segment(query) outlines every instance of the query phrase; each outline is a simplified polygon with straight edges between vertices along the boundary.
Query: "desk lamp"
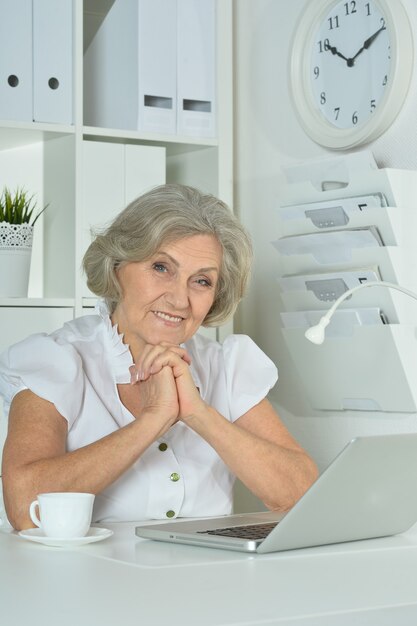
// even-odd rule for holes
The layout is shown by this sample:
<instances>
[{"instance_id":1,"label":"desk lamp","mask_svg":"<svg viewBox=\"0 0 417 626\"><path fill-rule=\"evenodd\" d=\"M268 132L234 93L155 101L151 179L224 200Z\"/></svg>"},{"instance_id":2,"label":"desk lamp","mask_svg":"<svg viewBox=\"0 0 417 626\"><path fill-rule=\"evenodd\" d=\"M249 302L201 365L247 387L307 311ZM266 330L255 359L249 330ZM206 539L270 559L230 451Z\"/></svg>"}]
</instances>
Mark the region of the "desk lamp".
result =
<instances>
[{"instance_id":1,"label":"desk lamp","mask_svg":"<svg viewBox=\"0 0 417 626\"><path fill-rule=\"evenodd\" d=\"M356 292L362 289L370 287L385 287L402 292L417 300L417 294L397 284L384 281L376 281L363 283L344 292L334 303L328 311L320 320L318 324L309 328L305 333L306 338L313 343L319 345L323 343L325 338L325 329L328 325L335 311L342 302Z\"/></svg>"}]
</instances>

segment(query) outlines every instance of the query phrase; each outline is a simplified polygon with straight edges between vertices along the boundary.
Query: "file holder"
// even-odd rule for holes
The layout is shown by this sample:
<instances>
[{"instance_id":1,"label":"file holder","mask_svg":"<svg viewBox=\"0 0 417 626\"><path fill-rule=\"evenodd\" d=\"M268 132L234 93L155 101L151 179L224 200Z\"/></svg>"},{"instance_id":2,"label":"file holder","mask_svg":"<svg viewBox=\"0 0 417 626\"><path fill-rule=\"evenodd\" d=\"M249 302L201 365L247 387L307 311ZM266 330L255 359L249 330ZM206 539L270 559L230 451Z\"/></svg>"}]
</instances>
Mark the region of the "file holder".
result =
<instances>
[{"instance_id":1,"label":"file holder","mask_svg":"<svg viewBox=\"0 0 417 626\"><path fill-rule=\"evenodd\" d=\"M142 131L166 134L176 134L177 100L177 2L172 0L138 0L138 42L139 102L137 128Z\"/></svg>"},{"instance_id":2,"label":"file holder","mask_svg":"<svg viewBox=\"0 0 417 626\"><path fill-rule=\"evenodd\" d=\"M306 227L318 229L339 228L348 225L351 219L356 214L366 213L373 208L387 206L385 197L380 193L375 194L356 196L318 202L306 203L294 206L282 207L280 211L280 215L284 225L288 222L294 230L294 224L295 220L299 220L301 225L307 219ZM294 232L300 232L296 227Z\"/></svg>"},{"instance_id":3,"label":"file holder","mask_svg":"<svg viewBox=\"0 0 417 626\"><path fill-rule=\"evenodd\" d=\"M84 124L98 127L133 130L137 128L139 88L138 29L138 0L116 0L101 23L94 14L87 14L84 19L92 21L88 29L96 33L84 53Z\"/></svg>"},{"instance_id":4,"label":"file holder","mask_svg":"<svg viewBox=\"0 0 417 626\"><path fill-rule=\"evenodd\" d=\"M373 269L363 269L356 271L324 274L312 274L289 276L284 276L278 279L279 284L282 292L299 292L312 291L315 296L320 300L326 302L331 302L335 300L349 289L366 282L375 282L381 279L377 268Z\"/></svg>"},{"instance_id":5,"label":"file holder","mask_svg":"<svg viewBox=\"0 0 417 626\"><path fill-rule=\"evenodd\" d=\"M348 226L352 228L363 227L371 225L376 228L384 246L369 248L349 248L347 244L345 251L335 246L335 253L332 257L330 249L326 249L326 259L308 253L302 254L280 255L280 267L282 274L299 274L337 271L377 266L383 279L392 282L411 285L417 281L417 256L415 252L415 232L417 232L417 212L408 208L396 207L382 207L369 210L363 213L357 212L350 219ZM319 234L331 233L336 231L330 228L316 228L309 219L300 220L296 219L289 220L283 219L280 231L287 236L293 236L292 242L296 245L298 233L305 234L305 229L309 227ZM275 247L280 247L274 242Z\"/></svg>"},{"instance_id":6,"label":"file holder","mask_svg":"<svg viewBox=\"0 0 417 626\"><path fill-rule=\"evenodd\" d=\"M348 337L354 334L354 326L375 326L389 323L386 316L378 307L365 307L363 308L338 310L333 313L331 324L326 327L326 337ZM323 316L323 311L311 310L296 312L282 312L280 316L283 328L292 329L303 329L304 332L310 328L316 326L321 320Z\"/></svg>"},{"instance_id":7,"label":"file holder","mask_svg":"<svg viewBox=\"0 0 417 626\"><path fill-rule=\"evenodd\" d=\"M414 249L391 246L386 246L377 248L355 249L350 251L349 262L320 263L310 254L288 256L280 255L279 265L280 275L297 275L327 273L332 273L357 270L363 268L376 267L382 279L391 282L405 284L414 289L417 284L417 257Z\"/></svg>"},{"instance_id":8,"label":"file holder","mask_svg":"<svg viewBox=\"0 0 417 626\"><path fill-rule=\"evenodd\" d=\"M349 299L341 304L339 322L323 346L313 346L305 339L300 320L328 309L329 303L347 284L347 276L367 271L376 272L380 279L415 289L417 285L417 255L414 234L417 230L417 175L415 171L379 170L369 154L360 153L312 164L290 168L280 192L280 206L277 212L279 236L274 243L279 255L277 279L281 286L280 298L282 306L283 336L313 408L326 411L358 410L362 411L415 412L417 405L417 369L415 365L417 307L398 294L380 290L362 290L355 295L354 305ZM353 237L356 229L370 229L364 237L370 246L365 247ZM366 310L372 310L375 323L365 324L361 322ZM372 231L381 238L372 245L370 237ZM324 246L305 246L310 241L321 242ZM383 324L379 312L388 323ZM297 250L297 238L301 244ZM357 313L346 314L353 309ZM333 240L334 246L326 245Z\"/></svg>"},{"instance_id":9,"label":"file holder","mask_svg":"<svg viewBox=\"0 0 417 626\"><path fill-rule=\"evenodd\" d=\"M115 0L84 54L84 120L86 125L110 128L147 131L163 134L172 134L176 132L176 0Z\"/></svg>"},{"instance_id":10,"label":"file holder","mask_svg":"<svg viewBox=\"0 0 417 626\"><path fill-rule=\"evenodd\" d=\"M334 230L324 233L306 233L295 236L281 238L273 243L282 256L293 256L306 255L311 256L314 262L320 265L336 264L350 262L352 258L352 251L358 249L370 248L374 249L382 246L382 241L377 230L374 226L358 229Z\"/></svg>"},{"instance_id":11,"label":"file holder","mask_svg":"<svg viewBox=\"0 0 417 626\"><path fill-rule=\"evenodd\" d=\"M135 130L160 134L180 134L197 137L215 137L216 131L216 0L114 0L103 21L93 14L87 14L85 19L90 21L88 31L96 32L84 53L84 121L86 125L108 128Z\"/></svg>"},{"instance_id":12,"label":"file holder","mask_svg":"<svg viewBox=\"0 0 417 626\"><path fill-rule=\"evenodd\" d=\"M390 324L373 326L356 326L351 336L327 337L326 345L316 346L309 343L304 336L304 329L283 329L284 339L292 356L312 407L319 410L338 411L349 410L415 413L417 409L417 369L415 365L415 357L417 346L415 327L411 326Z\"/></svg>"},{"instance_id":13,"label":"file holder","mask_svg":"<svg viewBox=\"0 0 417 626\"><path fill-rule=\"evenodd\" d=\"M349 210L345 205L343 200L334 204L334 209L310 209L312 204L300 205L292 212L293 207L286 207L278 211L278 230L281 237L286 237L309 233L315 233L319 234L336 230L361 228L373 226L377 229L385 245L414 246L417 223L417 211L411 208L380 206L376 208L369 208L361 210Z\"/></svg>"},{"instance_id":14,"label":"file holder","mask_svg":"<svg viewBox=\"0 0 417 626\"><path fill-rule=\"evenodd\" d=\"M216 0L177 0L178 14L178 45L177 128L178 134L188 136L214 137L216 133L216 56L215 52L216 44Z\"/></svg>"},{"instance_id":15,"label":"file holder","mask_svg":"<svg viewBox=\"0 0 417 626\"><path fill-rule=\"evenodd\" d=\"M280 206L284 207L305 203L322 202L365 195L382 194L389 206L403 206L415 209L417 205L417 174L414 170L384 169L378 169L371 154L366 152L352 154L312 163L295 165L287 168L281 177Z\"/></svg>"},{"instance_id":16,"label":"file holder","mask_svg":"<svg viewBox=\"0 0 417 626\"><path fill-rule=\"evenodd\" d=\"M389 323L394 324L415 325L417 317L417 305L406 301L402 297L397 294L383 294L382 291L377 294L359 294L355 295L355 301L354 305L356 310L377 307L384 313ZM311 290L294 292L280 292L280 299L284 306L282 312L301 312L311 310L321 311L322 313L328 310L329 306L333 301L327 301L320 298ZM341 310L352 308L353 304L348 300L341 304L339 308Z\"/></svg>"}]
</instances>

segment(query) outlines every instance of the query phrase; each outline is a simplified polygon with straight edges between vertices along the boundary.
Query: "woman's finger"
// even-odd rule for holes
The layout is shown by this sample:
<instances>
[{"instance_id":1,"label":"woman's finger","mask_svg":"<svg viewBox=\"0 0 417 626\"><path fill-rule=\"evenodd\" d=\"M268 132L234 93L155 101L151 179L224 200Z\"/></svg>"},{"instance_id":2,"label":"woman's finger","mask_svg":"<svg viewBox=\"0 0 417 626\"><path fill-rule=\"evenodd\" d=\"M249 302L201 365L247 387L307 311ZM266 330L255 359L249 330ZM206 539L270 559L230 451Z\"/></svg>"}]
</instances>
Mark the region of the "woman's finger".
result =
<instances>
[{"instance_id":1,"label":"woman's finger","mask_svg":"<svg viewBox=\"0 0 417 626\"><path fill-rule=\"evenodd\" d=\"M175 367L179 364L178 360L183 361L189 365L191 364L191 358L185 349L175 344L162 343L155 345L147 344L144 348L138 360L129 369L131 376L131 384L148 379L150 375L157 373L165 366Z\"/></svg>"},{"instance_id":2,"label":"woman's finger","mask_svg":"<svg viewBox=\"0 0 417 626\"><path fill-rule=\"evenodd\" d=\"M164 360L164 365L169 365L169 358L178 358L184 361L189 365L191 363L191 359L185 349L175 345L167 344L159 344L155 346L146 346L135 365L139 371L140 380L145 380L150 374L160 370L162 366L157 366L160 355L165 355Z\"/></svg>"}]
</instances>

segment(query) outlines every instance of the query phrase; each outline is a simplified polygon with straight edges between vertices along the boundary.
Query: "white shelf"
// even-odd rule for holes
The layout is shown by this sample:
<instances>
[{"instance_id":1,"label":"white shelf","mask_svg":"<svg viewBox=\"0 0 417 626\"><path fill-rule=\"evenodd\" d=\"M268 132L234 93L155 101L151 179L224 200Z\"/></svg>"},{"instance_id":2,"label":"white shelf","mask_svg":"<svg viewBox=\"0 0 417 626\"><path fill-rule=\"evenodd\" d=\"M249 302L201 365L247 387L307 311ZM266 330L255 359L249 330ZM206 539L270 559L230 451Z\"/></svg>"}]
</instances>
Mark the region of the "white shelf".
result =
<instances>
[{"instance_id":1,"label":"white shelf","mask_svg":"<svg viewBox=\"0 0 417 626\"><path fill-rule=\"evenodd\" d=\"M118 141L127 142L148 143L162 145L173 145L178 144L182 146L192 146L197 147L214 146L218 146L219 142L217 138L198 138L186 136L158 134L152 133L138 132L133 130L115 129L102 128L91 126L84 126L83 131L84 139L93 140L98 140L102 139L107 141L111 139Z\"/></svg>"},{"instance_id":2,"label":"white shelf","mask_svg":"<svg viewBox=\"0 0 417 626\"><path fill-rule=\"evenodd\" d=\"M85 298L84 278L80 269L91 213L97 221L96 205L91 212L91 201L95 202L102 214L103 189L111 188L105 200L118 212L122 207L116 198L118 185L127 190L139 168L148 187L154 185L156 168L153 159L159 148L164 148L165 164L162 156L162 180L193 185L217 195L233 207L233 139L232 0L216 0L217 16L217 137L199 137L90 126L84 123L84 52L108 13L118 0L72 0L74 4L74 108L74 125L30 122L0 121L0 190L5 185L11 188L22 187L35 195L39 206L50 205L36 226L29 288L30 298L0 298L0 308L4 319L11 320L22 337L42 329L42 318L47 330L53 330L54 324L83 313L83 308L95 306L96 298ZM93 169L86 156L88 142L96 142ZM143 157L145 165L140 165L141 154L147 152ZM96 193L93 185L99 185Z\"/></svg>"},{"instance_id":3,"label":"white shelf","mask_svg":"<svg viewBox=\"0 0 417 626\"><path fill-rule=\"evenodd\" d=\"M0 150L4 150L16 148L23 146L46 141L67 135L74 135L75 131L74 126L42 123L14 122L0 121Z\"/></svg>"},{"instance_id":4,"label":"white shelf","mask_svg":"<svg viewBox=\"0 0 417 626\"><path fill-rule=\"evenodd\" d=\"M0 307L21 307L64 308L74 307L75 303L75 298L0 298Z\"/></svg>"}]
</instances>

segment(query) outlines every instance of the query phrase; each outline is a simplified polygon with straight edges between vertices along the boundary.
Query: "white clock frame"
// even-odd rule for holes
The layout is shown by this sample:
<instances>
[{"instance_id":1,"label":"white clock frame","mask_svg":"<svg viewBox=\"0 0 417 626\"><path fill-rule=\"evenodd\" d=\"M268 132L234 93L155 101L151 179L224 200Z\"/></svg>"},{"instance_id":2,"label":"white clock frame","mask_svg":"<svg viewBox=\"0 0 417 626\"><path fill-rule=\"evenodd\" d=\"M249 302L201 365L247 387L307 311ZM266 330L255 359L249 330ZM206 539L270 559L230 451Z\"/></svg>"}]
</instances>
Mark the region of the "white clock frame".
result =
<instances>
[{"instance_id":1,"label":"white clock frame","mask_svg":"<svg viewBox=\"0 0 417 626\"><path fill-rule=\"evenodd\" d=\"M338 128L325 119L313 97L311 82L311 64L312 46L316 44L315 37L321 23L331 9L340 0L310 0L304 9L295 30L291 49L289 70L290 86L294 107L301 126L316 143L332 149L348 149L374 140L388 128L396 118L406 98L411 78L413 66L413 39L411 27L406 11L400 0L373 0L385 18L386 25L390 40L391 64L390 75L391 79L381 100L372 116L362 124L351 128Z\"/></svg>"}]
</instances>

